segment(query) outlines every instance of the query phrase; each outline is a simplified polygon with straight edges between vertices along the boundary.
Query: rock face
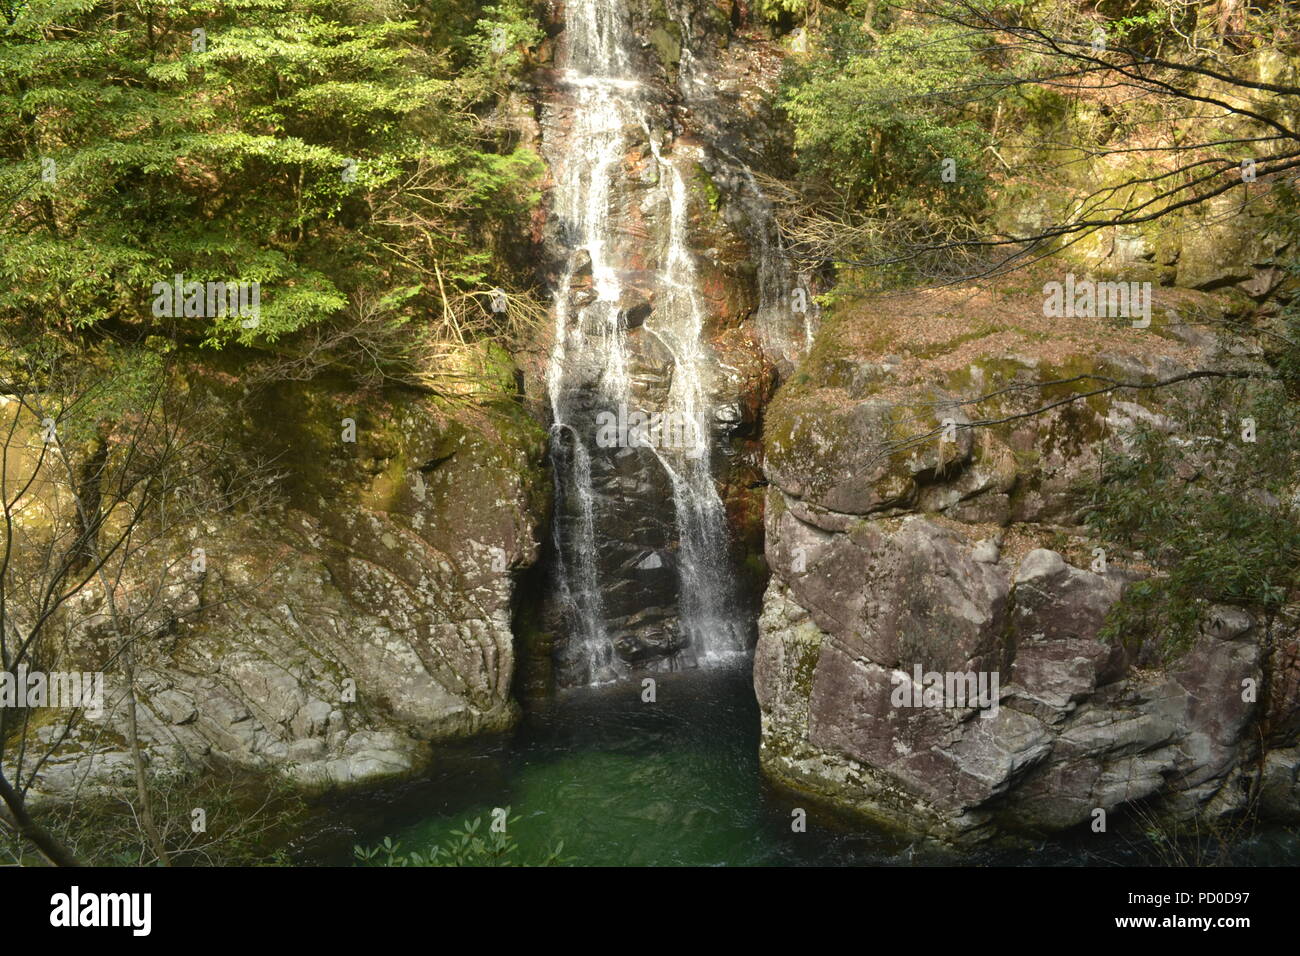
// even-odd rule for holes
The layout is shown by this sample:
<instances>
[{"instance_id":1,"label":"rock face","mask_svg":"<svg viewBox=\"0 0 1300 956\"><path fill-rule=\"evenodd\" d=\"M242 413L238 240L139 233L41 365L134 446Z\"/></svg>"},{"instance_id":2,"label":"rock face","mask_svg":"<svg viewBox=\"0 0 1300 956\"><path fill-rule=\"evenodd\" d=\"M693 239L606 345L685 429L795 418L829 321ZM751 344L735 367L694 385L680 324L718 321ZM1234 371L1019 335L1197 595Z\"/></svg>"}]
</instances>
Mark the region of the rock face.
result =
<instances>
[{"instance_id":1,"label":"rock face","mask_svg":"<svg viewBox=\"0 0 1300 956\"><path fill-rule=\"evenodd\" d=\"M930 518L915 516L829 534L803 524L787 510L770 526L777 548L808 547L806 570L775 577L766 594L755 666L755 687L763 713L763 764L772 775L907 829L922 829L952 840L975 839L1001 829L1044 831L1063 829L1091 819L1092 812L1159 795L1184 812L1240 810L1247 797L1238 777L1242 763L1257 756L1250 731L1256 717L1254 702L1243 700L1243 681L1262 681L1261 654L1248 621L1226 633L1203 632L1192 651L1168 674L1134 673L1120 648L1096 640L1105 613L1122 592L1126 576L1113 570L1102 575L1068 565L1057 551L1033 549L1017 563L978 561L980 545ZM997 674L999 687L994 707L899 707L895 688L912 688L916 667L923 672ZM1292 767L1278 750L1275 786L1280 803L1294 790Z\"/></svg>"},{"instance_id":2,"label":"rock face","mask_svg":"<svg viewBox=\"0 0 1300 956\"><path fill-rule=\"evenodd\" d=\"M139 644L140 731L154 772L168 772L208 758L279 773L310 787L359 783L408 772L422 763L427 741L507 728L518 714L511 695L515 664L512 630L516 576L536 560L549 492L545 482L543 434L516 408L500 407L492 420L450 414L426 399L400 395L366 400L313 385L287 385L247 401L223 426L242 456L263 455L274 462L279 504L254 518L227 512L188 532L187 542L166 541L163 552L203 547L206 565L198 572L186 561L142 624L155 623L158 634ZM129 768L121 678L109 671L104 714L81 722L75 735L38 773L33 797L56 798L109 785ZM89 588L76 609L83 668L113 647L105 632L102 591ZM345 418L355 422L355 441L344 441Z\"/></svg>"},{"instance_id":3,"label":"rock face","mask_svg":"<svg viewBox=\"0 0 1300 956\"><path fill-rule=\"evenodd\" d=\"M1298 699L1292 678L1294 637L1275 636L1272 660L1266 660L1259 625L1239 608L1212 608L1189 652L1167 667L1098 637L1108 611L1143 571L1097 555L1078 522L1072 486L1092 469L1106 441L1122 441L1128 422L1161 420L1158 406L1088 398L1021 420L1029 398L1013 386L1026 377L1063 381L1079 357L1021 354L994 360L982 351L935 363L944 346L927 345L927 362L897 354L879 362L856 360L850 332L831 328L808 362L768 408L766 551L772 574L763 605L753 681L762 712L762 763L766 773L791 786L904 829L962 844L1009 832L1045 833L1091 822L1097 812L1140 801L1176 818L1215 816L1241 809L1252 799L1274 816L1295 816ZM1149 381L1198 358L1168 335L1140 355L1121 339L1091 343L1086 361L1114 376ZM963 400L1009 386L1010 402L987 417L1012 419L1001 429L964 429Z\"/></svg>"}]
</instances>

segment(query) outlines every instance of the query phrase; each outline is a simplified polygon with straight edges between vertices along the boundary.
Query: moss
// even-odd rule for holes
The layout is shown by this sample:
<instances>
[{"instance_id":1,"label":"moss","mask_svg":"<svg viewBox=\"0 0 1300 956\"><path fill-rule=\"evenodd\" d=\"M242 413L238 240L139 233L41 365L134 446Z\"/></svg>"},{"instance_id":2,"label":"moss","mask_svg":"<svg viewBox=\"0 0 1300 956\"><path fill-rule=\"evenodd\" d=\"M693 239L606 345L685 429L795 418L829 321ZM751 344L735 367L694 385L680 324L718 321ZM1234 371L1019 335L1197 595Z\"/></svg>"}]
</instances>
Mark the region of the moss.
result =
<instances>
[{"instance_id":1,"label":"moss","mask_svg":"<svg viewBox=\"0 0 1300 956\"><path fill-rule=\"evenodd\" d=\"M663 0L655 0L649 9L650 25L646 32L645 37L655 51L666 72L670 82L675 82L681 58L682 38L680 25L670 17Z\"/></svg>"},{"instance_id":2,"label":"moss","mask_svg":"<svg viewBox=\"0 0 1300 956\"><path fill-rule=\"evenodd\" d=\"M786 641L786 650L796 658L791 666L790 685L801 701L811 701L817 666L824 634L811 623L799 628L791 635L793 639Z\"/></svg>"},{"instance_id":3,"label":"moss","mask_svg":"<svg viewBox=\"0 0 1300 956\"><path fill-rule=\"evenodd\" d=\"M980 339L1001 330L1002 327L990 324L986 324L949 340L920 347L906 349L907 354L913 357L923 359L931 359L951 352L963 344Z\"/></svg>"},{"instance_id":4,"label":"moss","mask_svg":"<svg viewBox=\"0 0 1300 956\"><path fill-rule=\"evenodd\" d=\"M697 188L701 191L710 210L716 213L719 209L721 202L721 193L708 172L701 167L697 167L694 178Z\"/></svg>"},{"instance_id":5,"label":"moss","mask_svg":"<svg viewBox=\"0 0 1300 956\"><path fill-rule=\"evenodd\" d=\"M542 610L545 587L545 574L539 567L526 573L519 582L518 592L519 598L512 624L516 662L514 689L516 696L528 698L545 696L554 690L554 651L558 636L544 625Z\"/></svg>"},{"instance_id":6,"label":"moss","mask_svg":"<svg viewBox=\"0 0 1300 956\"><path fill-rule=\"evenodd\" d=\"M70 711L54 707L34 707L16 711L13 718L14 724L6 741L6 749L16 749L20 741L26 733L32 740L41 729L65 724L68 720ZM60 752L69 753L81 752L84 748L77 741L65 745ZM98 732L108 742L118 742L119 736L109 728Z\"/></svg>"}]
</instances>

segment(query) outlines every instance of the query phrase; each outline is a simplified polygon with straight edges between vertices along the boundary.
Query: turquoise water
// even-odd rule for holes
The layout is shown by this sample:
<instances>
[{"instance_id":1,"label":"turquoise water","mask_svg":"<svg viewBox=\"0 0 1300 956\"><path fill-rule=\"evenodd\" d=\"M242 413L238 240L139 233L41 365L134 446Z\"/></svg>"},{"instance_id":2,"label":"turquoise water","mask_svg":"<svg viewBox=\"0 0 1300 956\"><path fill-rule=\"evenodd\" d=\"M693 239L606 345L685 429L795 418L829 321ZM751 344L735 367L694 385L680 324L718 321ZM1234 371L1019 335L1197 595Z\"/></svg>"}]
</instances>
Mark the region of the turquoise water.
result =
<instances>
[{"instance_id":1,"label":"turquoise water","mask_svg":"<svg viewBox=\"0 0 1300 956\"><path fill-rule=\"evenodd\" d=\"M656 675L656 702L642 703L640 681L568 691L530 706L513 734L435 751L433 768L419 780L334 799L321 808L327 821L298 851L304 862L348 864L355 844L372 845L390 836L406 850L422 850L445 840L469 818L489 819L493 808L509 806L520 819L509 827L523 858L537 857L562 840L569 861L581 865L886 865L947 864L1100 865L1162 862L1136 833L1097 836L1086 831L1060 840L962 855L921 845L820 806L766 782L757 765L759 718L747 668ZM1283 830L1259 832L1235 847L1246 861L1259 865L1300 861L1300 841ZM807 832L792 832L793 809L807 810Z\"/></svg>"}]
</instances>

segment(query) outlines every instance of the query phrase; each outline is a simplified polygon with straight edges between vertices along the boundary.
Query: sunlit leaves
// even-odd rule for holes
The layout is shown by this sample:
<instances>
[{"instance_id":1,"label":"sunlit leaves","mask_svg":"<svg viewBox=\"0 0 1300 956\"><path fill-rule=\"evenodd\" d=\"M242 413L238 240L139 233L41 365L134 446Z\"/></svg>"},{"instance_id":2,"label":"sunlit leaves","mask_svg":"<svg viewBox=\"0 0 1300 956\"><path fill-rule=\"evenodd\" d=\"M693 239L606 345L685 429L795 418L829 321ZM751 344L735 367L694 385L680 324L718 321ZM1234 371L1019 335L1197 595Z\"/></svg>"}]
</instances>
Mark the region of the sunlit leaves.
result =
<instances>
[{"instance_id":1,"label":"sunlit leaves","mask_svg":"<svg viewBox=\"0 0 1300 956\"><path fill-rule=\"evenodd\" d=\"M9 7L12 22L0 32L0 170L0 316L38 316L53 327L74 328L110 323L152 327L213 346L227 342L269 346L310 325L339 319L350 292L363 282L381 284L370 293L424 286L418 267L431 256L449 281L483 275L497 223L536 201L539 161L482 124L476 111L494 98L539 32L528 11L516 4L403 7L373 0L349 3L272 0L172 3L35 3ZM262 320L251 326L219 317L158 318L149 312L150 284L180 273L196 281L260 281ZM427 313L435 301L417 295L401 300L406 317ZM57 178L41 180L42 159L55 161ZM388 215L394 207L418 209L419 215ZM200 50L191 41L195 29L204 31ZM408 245L420 255L393 256Z\"/></svg>"}]
</instances>

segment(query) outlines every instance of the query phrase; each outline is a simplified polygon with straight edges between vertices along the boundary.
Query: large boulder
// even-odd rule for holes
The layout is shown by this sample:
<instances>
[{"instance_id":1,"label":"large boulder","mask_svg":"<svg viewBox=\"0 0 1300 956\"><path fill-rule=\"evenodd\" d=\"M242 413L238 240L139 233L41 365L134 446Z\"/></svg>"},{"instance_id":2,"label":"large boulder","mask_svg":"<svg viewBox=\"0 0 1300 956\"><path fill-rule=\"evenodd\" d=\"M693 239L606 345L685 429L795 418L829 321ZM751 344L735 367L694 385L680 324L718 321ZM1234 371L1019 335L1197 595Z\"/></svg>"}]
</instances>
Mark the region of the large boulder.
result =
<instances>
[{"instance_id":1,"label":"large boulder","mask_svg":"<svg viewBox=\"0 0 1300 956\"><path fill-rule=\"evenodd\" d=\"M1275 816L1296 813L1295 748L1300 711L1294 641L1276 633L1266 643L1253 616L1238 608L1213 607L1182 657L1172 661L1106 629L1108 615L1130 585L1151 572L1142 555L1106 555L1082 524L1082 482L1096 474L1106 447L1122 448L1135 426L1172 429L1158 390L1097 391L1106 382L1151 382L1216 362L1252 362L1257 353L1248 343L1220 355L1213 340L1191 332L1188 317L1236 306L1182 291L1157 296L1154 332L1082 322L1065 329L1040 319L1032 299L1000 323L975 310L964 325L986 322L982 336L953 333L958 309L983 306L979 288L896 301L899 316L873 314L870 322L832 316L804 364L779 391L766 412L767 556L772 573L763 605L753 681L762 713L762 766L775 779L906 830L964 843L1011 831L1052 832L1087 823L1096 813L1139 802L1172 818L1211 818L1241 810L1253 800Z\"/></svg>"},{"instance_id":2,"label":"large boulder","mask_svg":"<svg viewBox=\"0 0 1300 956\"><path fill-rule=\"evenodd\" d=\"M838 621L808 609L795 596L818 589L774 578L766 596L755 668L755 688L763 713L763 765L770 774L802 789L813 791L893 825L961 842L1005 830L1053 831L1084 823L1093 812L1160 795L1171 813L1227 813L1244 805L1235 773L1252 750L1249 734L1255 704L1242 696L1243 681L1261 681L1260 648L1242 633L1224 640L1207 631L1178 666L1160 674L1131 671L1123 648L1097 638L1106 612L1123 592L1123 577L1070 567L1058 552L1037 548L1014 565L984 563L977 596L950 583L971 574L969 551L950 543L954 534L915 517L892 533L877 532L944 587L908 589L907 584L872 592L875 623L849 612ZM992 706L916 706L909 689L917 672L997 677ZM1275 771L1271 794L1282 801L1290 785ZM872 583L872 567L865 560L858 570ZM935 539L951 544L936 553Z\"/></svg>"}]
</instances>

